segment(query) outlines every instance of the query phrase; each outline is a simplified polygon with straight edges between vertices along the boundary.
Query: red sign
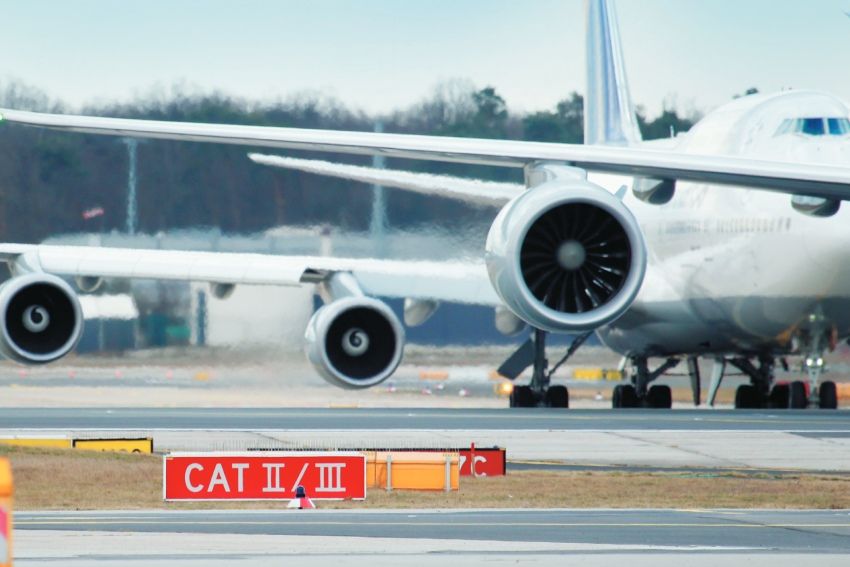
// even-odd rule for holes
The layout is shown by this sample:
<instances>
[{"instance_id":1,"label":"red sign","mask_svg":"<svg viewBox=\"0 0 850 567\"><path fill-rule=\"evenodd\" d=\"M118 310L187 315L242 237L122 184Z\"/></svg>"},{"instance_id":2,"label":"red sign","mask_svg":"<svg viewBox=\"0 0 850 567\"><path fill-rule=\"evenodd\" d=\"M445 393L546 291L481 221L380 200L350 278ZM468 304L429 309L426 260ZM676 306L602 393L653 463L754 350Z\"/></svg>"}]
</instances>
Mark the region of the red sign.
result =
<instances>
[{"instance_id":1,"label":"red sign","mask_svg":"<svg viewBox=\"0 0 850 567\"><path fill-rule=\"evenodd\" d=\"M474 449L464 449L459 451L459 458L460 476L471 476L475 477L494 476L504 476L506 473L506 453L505 449L499 448L476 448Z\"/></svg>"},{"instance_id":2,"label":"red sign","mask_svg":"<svg viewBox=\"0 0 850 567\"><path fill-rule=\"evenodd\" d=\"M9 514L0 502L0 565L11 565L10 552L8 538L9 540L10 519Z\"/></svg>"},{"instance_id":3,"label":"red sign","mask_svg":"<svg viewBox=\"0 0 850 567\"><path fill-rule=\"evenodd\" d=\"M287 500L295 498L296 487L304 486L307 496L314 500L366 499L366 458L363 454L347 452L252 452L248 453L175 453L164 456L163 490L164 500Z\"/></svg>"}]
</instances>

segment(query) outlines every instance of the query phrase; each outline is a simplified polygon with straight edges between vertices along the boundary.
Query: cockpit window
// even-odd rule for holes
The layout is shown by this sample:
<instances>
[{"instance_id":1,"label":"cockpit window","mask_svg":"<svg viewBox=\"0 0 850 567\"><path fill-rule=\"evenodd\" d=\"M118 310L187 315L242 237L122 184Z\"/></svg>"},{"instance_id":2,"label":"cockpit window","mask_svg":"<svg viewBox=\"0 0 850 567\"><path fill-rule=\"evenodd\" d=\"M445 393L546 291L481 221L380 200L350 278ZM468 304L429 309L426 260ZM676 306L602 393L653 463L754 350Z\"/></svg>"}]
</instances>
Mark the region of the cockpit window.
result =
<instances>
[{"instance_id":1,"label":"cockpit window","mask_svg":"<svg viewBox=\"0 0 850 567\"><path fill-rule=\"evenodd\" d=\"M841 136L845 135L850 134L850 120L846 118L827 118L829 133L831 135L837 135Z\"/></svg>"},{"instance_id":2,"label":"cockpit window","mask_svg":"<svg viewBox=\"0 0 850 567\"><path fill-rule=\"evenodd\" d=\"M807 118L803 120L802 133L804 134L818 136L824 135L824 124L822 118Z\"/></svg>"},{"instance_id":3,"label":"cockpit window","mask_svg":"<svg viewBox=\"0 0 850 567\"><path fill-rule=\"evenodd\" d=\"M822 136L826 135L835 136L843 136L850 135L850 119L837 117L833 118L810 117L806 118L787 119L782 122L776 133L777 136L791 133L795 133L810 136Z\"/></svg>"}]
</instances>

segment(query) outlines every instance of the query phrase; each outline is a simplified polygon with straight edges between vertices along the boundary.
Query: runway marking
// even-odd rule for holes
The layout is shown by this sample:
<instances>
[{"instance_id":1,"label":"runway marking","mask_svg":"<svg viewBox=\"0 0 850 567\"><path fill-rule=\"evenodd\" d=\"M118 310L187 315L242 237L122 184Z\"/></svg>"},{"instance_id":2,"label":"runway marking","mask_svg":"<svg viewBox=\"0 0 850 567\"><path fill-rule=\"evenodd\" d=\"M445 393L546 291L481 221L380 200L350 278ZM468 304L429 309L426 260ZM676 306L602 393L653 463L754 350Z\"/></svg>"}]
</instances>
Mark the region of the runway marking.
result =
<instances>
[{"instance_id":1,"label":"runway marking","mask_svg":"<svg viewBox=\"0 0 850 567\"><path fill-rule=\"evenodd\" d=\"M19 520L15 522L15 527L28 526L78 525L208 525L247 526L281 525L302 526L359 526L382 527L392 526L455 527L559 527L627 528L631 527L642 528L744 528L757 529L850 528L850 522L838 523L780 523L758 524L738 522L685 523L667 522L638 522L634 523L610 522L503 522L416 522L394 521L390 522L356 521L347 522L339 521L322 522L291 519L277 519L273 521L252 520L248 521L228 520L169 520L160 518L147 520L133 520L113 519L89 520L68 518L57 520Z\"/></svg>"}]
</instances>

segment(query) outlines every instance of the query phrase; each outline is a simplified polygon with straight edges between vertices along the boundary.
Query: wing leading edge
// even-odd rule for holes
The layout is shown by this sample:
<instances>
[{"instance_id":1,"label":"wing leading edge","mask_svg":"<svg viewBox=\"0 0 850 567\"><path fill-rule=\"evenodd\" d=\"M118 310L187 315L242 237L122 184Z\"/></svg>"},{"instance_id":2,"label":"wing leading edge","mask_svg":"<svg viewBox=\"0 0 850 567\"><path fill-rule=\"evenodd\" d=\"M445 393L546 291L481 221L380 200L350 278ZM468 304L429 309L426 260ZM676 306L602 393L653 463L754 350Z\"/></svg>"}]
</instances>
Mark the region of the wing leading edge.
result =
<instances>
[{"instance_id":1,"label":"wing leading edge","mask_svg":"<svg viewBox=\"0 0 850 567\"><path fill-rule=\"evenodd\" d=\"M537 162L558 162L593 171L644 177L740 186L833 199L850 199L850 168L846 167L765 161L736 157L687 154L679 152L620 147L593 146L502 140L493 140L360 132L154 121L37 113L12 110L0 110L3 119L9 122L86 133L178 140L370 155L515 167L522 167Z\"/></svg>"}]
</instances>

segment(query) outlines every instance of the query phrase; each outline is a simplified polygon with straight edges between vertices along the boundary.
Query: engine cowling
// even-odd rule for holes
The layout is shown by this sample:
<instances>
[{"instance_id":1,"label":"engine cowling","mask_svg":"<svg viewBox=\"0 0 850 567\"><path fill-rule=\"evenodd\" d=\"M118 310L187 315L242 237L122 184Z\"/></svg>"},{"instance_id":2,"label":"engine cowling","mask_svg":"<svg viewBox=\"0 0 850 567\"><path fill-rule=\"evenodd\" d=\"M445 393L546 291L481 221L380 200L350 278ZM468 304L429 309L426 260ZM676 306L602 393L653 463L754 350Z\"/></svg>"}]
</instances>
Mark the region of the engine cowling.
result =
<instances>
[{"instance_id":1,"label":"engine cowling","mask_svg":"<svg viewBox=\"0 0 850 567\"><path fill-rule=\"evenodd\" d=\"M305 335L305 348L308 359L324 379L335 386L350 389L368 388L386 380L395 370L401 361L404 344L404 329L391 309L381 301L368 297L357 296L338 299L318 309L309 322Z\"/></svg>"},{"instance_id":2,"label":"engine cowling","mask_svg":"<svg viewBox=\"0 0 850 567\"><path fill-rule=\"evenodd\" d=\"M66 282L56 276L40 273L32 273L12 278L0 287L0 351L7 357L20 362L31 364L47 363L61 358L74 348L82 335L83 323L82 311L76 294Z\"/></svg>"},{"instance_id":3,"label":"engine cowling","mask_svg":"<svg viewBox=\"0 0 850 567\"><path fill-rule=\"evenodd\" d=\"M646 268L646 249L642 233L634 216L618 198L602 188L584 179L556 178L531 189L512 200L501 210L490 229L486 247L486 261L490 278L499 296L514 313L533 327L553 332L578 332L591 330L615 320L631 305L641 286Z\"/></svg>"}]
</instances>

